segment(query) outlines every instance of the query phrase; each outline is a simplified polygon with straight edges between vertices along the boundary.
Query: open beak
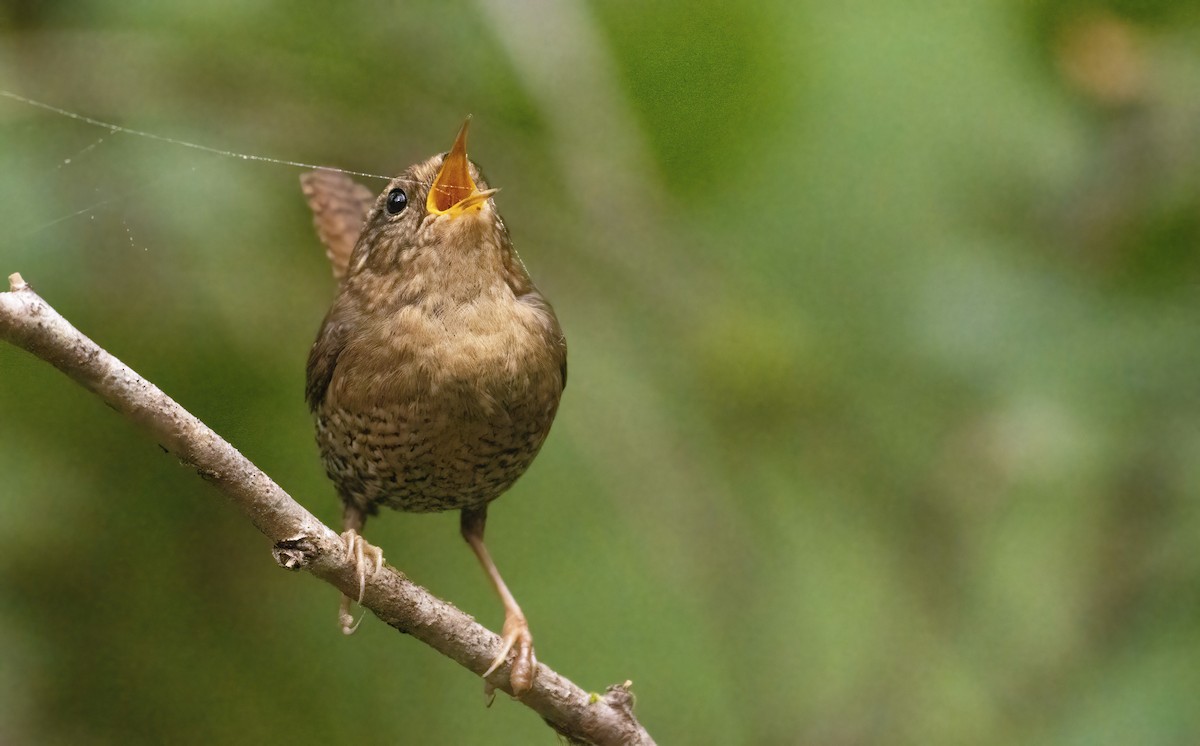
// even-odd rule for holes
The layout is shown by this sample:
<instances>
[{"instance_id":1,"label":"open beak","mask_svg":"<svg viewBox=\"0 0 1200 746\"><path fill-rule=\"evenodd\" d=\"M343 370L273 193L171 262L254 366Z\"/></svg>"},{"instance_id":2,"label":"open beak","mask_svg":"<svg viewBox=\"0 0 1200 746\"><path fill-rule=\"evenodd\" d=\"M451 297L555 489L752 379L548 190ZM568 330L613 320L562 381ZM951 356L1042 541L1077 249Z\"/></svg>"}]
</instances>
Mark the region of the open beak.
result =
<instances>
[{"instance_id":1,"label":"open beak","mask_svg":"<svg viewBox=\"0 0 1200 746\"><path fill-rule=\"evenodd\" d=\"M427 209L429 213L456 217L465 213L472 208L479 209L498 189L479 191L471 177L466 150L466 139L470 120L469 116L462 126L451 149L447 154L429 192L427 199Z\"/></svg>"}]
</instances>

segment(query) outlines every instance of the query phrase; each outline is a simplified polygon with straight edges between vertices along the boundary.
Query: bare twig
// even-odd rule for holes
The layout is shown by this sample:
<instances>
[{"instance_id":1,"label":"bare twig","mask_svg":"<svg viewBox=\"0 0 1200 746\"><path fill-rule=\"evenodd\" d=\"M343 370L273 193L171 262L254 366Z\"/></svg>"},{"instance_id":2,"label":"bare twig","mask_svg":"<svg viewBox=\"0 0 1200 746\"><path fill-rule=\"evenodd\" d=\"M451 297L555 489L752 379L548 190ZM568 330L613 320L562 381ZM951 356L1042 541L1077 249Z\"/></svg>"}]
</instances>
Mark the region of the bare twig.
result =
<instances>
[{"instance_id":1,"label":"bare twig","mask_svg":"<svg viewBox=\"0 0 1200 746\"><path fill-rule=\"evenodd\" d=\"M339 536L305 509L232 446L160 390L79 332L28 286L18 273L9 276L10 291L0 293L0 337L48 362L112 406L226 495L273 544L274 559L284 568L306 570L352 597L359 596L355 566ZM500 638L455 607L431 594L388 565L368 579L362 605L388 624L416 638L480 676L499 652ZM629 682L609 688L603 696L591 695L541 663L533 687L519 699L571 742L589 744L654 744L650 736L634 717ZM487 678L491 686L509 692L509 672L506 665Z\"/></svg>"}]
</instances>

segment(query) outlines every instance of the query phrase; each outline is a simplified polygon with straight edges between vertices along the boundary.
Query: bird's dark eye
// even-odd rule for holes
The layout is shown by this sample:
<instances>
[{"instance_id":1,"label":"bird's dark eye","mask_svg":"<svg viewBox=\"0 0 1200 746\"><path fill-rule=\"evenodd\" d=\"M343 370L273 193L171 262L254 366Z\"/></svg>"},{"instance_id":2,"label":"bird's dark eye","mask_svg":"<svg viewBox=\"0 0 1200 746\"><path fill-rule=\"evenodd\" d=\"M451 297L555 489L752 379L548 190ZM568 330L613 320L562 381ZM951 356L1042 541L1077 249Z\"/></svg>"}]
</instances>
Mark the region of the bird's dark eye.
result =
<instances>
[{"instance_id":1,"label":"bird's dark eye","mask_svg":"<svg viewBox=\"0 0 1200 746\"><path fill-rule=\"evenodd\" d=\"M407 194L401 189L397 188L390 191L387 197L386 204L386 209L389 215L396 215L403 211L407 205L408 201Z\"/></svg>"}]
</instances>

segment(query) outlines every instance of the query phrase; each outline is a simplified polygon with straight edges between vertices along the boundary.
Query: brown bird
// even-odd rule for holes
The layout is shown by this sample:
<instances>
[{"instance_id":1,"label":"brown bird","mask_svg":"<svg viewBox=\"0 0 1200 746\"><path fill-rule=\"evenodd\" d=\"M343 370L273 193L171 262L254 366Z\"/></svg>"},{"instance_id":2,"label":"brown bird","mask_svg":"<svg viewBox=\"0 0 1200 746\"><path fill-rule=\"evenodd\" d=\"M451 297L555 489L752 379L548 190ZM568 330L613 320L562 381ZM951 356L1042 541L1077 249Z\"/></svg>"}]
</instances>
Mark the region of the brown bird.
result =
<instances>
[{"instance_id":1,"label":"brown bird","mask_svg":"<svg viewBox=\"0 0 1200 746\"><path fill-rule=\"evenodd\" d=\"M407 168L376 197L341 173L315 170L302 176L302 186L340 286L308 358L306 397L316 422L317 441L326 470L344 505L344 540L360 567L360 593L366 577L364 554L372 554L377 570L383 557L359 537L366 518L383 506L410 512L461 510L461 530L505 605L502 650L484 676L491 674L514 653L509 682L517 695L531 688L537 665L528 623L488 553L483 539L488 506L524 473L541 447L551 427L567 377L565 338L552 308L531 281L492 199L494 194L467 155L465 122L449 152ZM342 631L353 632L348 598L342 597Z\"/></svg>"}]
</instances>

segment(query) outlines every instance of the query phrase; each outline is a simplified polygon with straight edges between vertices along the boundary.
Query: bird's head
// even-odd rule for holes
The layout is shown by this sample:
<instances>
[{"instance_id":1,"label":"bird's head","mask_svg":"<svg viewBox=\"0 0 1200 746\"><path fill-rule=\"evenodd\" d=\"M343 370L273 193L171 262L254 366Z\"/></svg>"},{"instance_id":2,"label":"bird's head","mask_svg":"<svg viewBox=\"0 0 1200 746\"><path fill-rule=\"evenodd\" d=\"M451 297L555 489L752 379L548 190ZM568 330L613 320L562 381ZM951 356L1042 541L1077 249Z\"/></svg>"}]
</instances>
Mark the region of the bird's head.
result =
<instances>
[{"instance_id":1,"label":"bird's head","mask_svg":"<svg viewBox=\"0 0 1200 746\"><path fill-rule=\"evenodd\" d=\"M508 248L507 232L491 198L499 190L489 188L477 166L468 159L466 149L469 118L461 128L450 151L410 167L391 181L375 200L350 261L350 274L354 275L365 267L376 272L402 271L402 266L421 255L452 263L469 256Z\"/></svg>"},{"instance_id":2,"label":"bird's head","mask_svg":"<svg viewBox=\"0 0 1200 746\"><path fill-rule=\"evenodd\" d=\"M497 283L505 284L518 294L525 292L529 277L511 245L508 232L491 196L500 190L490 188L476 165L467 159L467 120L462 126L450 151L404 170L375 199L349 261L347 283L363 288L383 283L392 290L378 291L400 302L438 292L461 299Z\"/></svg>"}]
</instances>

